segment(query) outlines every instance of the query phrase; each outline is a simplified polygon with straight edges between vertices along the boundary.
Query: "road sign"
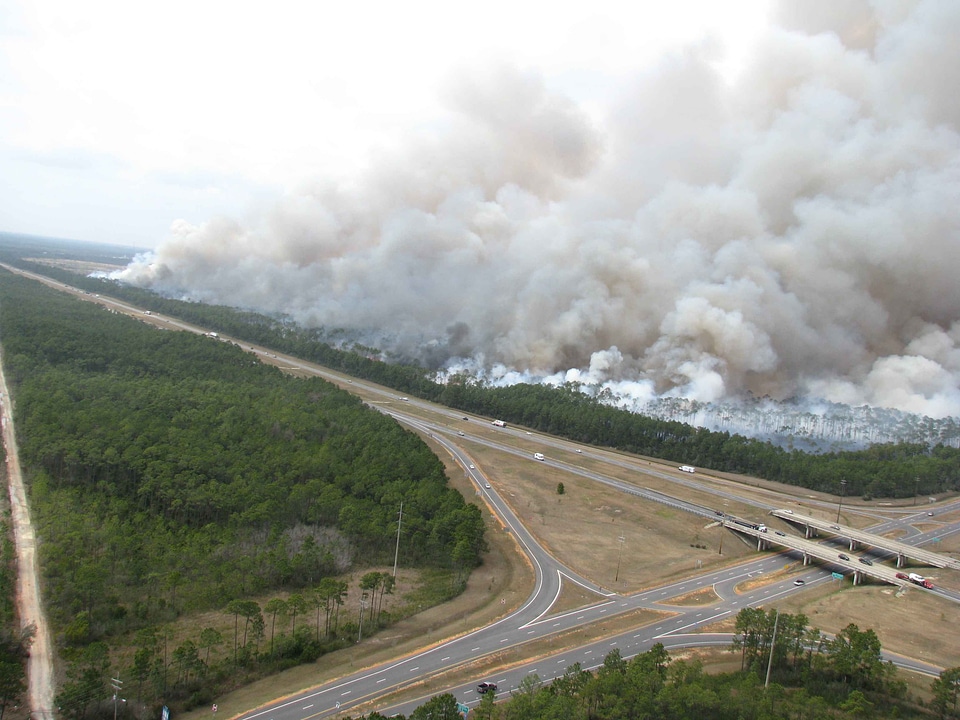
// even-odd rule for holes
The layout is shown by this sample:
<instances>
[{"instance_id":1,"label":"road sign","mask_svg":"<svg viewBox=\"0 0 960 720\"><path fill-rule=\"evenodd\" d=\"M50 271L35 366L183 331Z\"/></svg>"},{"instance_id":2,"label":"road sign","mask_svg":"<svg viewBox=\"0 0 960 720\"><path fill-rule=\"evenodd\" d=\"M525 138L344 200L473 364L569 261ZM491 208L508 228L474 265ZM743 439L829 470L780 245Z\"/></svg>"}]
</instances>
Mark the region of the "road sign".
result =
<instances>
[{"instance_id":1,"label":"road sign","mask_svg":"<svg viewBox=\"0 0 960 720\"><path fill-rule=\"evenodd\" d=\"M467 705L457 702L457 709L465 718L471 709Z\"/></svg>"},{"instance_id":2,"label":"road sign","mask_svg":"<svg viewBox=\"0 0 960 720\"><path fill-rule=\"evenodd\" d=\"M844 577L843 573L833 572L832 575L833 579L840 580L842 580Z\"/></svg>"}]
</instances>

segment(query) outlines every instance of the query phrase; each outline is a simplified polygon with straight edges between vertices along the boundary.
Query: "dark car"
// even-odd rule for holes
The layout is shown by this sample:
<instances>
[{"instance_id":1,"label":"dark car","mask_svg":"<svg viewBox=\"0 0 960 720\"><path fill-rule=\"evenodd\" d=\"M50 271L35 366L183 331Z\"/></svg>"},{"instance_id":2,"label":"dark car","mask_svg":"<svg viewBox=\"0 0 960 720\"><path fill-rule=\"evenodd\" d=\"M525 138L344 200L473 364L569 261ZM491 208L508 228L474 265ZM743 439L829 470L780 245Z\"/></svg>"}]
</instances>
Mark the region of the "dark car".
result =
<instances>
[{"instance_id":1,"label":"dark car","mask_svg":"<svg viewBox=\"0 0 960 720\"><path fill-rule=\"evenodd\" d=\"M495 692L497 689L497 684L490 682L480 682L477 687L477 693L484 694L488 692Z\"/></svg>"},{"instance_id":2,"label":"dark car","mask_svg":"<svg viewBox=\"0 0 960 720\"><path fill-rule=\"evenodd\" d=\"M849 556L846 555L841 553L837 556L842 560L848 561L850 560Z\"/></svg>"},{"instance_id":3,"label":"dark car","mask_svg":"<svg viewBox=\"0 0 960 720\"><path fill-rule=\"evenodd\" d=\"M779 536L785 536L785 533L784 533L780 531L775 531L775 534Z\"/></svg>"},{"instance_id":4,"label":"dark car","mask_svg":"<svg viewBox=\"0 0 960 720\"><path fill-rule=\"evenodd\" d=\"M866 565L873 565L873 563L870 559L865 557L861 557L860 559L859 557L859 562Z\"/></svg>"},{"instance_id":5,"label":"dark car","mask_svg":"<svg viewBox=\"0 0 960 720\"><path fill-rule=\"evenodd\" d=\"M900 572L897 572L895 578L904 580L908 579L908 575L904 573Z\"/></svg>"}]
</instances>

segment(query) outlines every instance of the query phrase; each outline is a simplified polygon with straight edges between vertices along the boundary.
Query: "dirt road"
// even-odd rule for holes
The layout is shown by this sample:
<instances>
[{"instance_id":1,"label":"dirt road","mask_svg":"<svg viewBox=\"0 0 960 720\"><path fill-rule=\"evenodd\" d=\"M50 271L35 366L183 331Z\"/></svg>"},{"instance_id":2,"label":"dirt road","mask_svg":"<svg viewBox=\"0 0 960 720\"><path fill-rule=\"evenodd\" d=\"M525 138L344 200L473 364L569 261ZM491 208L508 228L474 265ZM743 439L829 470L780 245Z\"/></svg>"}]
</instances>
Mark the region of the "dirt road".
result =
<instances>
[{"instance_id":1,"label":"dirt road","mask_svg":"<svg viewBox=\"0 0 960 720\"><path fill-rule=\"evenodd\" d=\"M24 627L32 623L36 628L28 664L28 694L32 717L41 720L54 720L54 689L52 656L49 632L40 597L39 574L36 557L36 541L22 478L12 418L12 411L9 392L0 362L0 396L2 432L6 455L10 502L18 565L17 602L19 616Z\"/></svg>"}]
</instances>

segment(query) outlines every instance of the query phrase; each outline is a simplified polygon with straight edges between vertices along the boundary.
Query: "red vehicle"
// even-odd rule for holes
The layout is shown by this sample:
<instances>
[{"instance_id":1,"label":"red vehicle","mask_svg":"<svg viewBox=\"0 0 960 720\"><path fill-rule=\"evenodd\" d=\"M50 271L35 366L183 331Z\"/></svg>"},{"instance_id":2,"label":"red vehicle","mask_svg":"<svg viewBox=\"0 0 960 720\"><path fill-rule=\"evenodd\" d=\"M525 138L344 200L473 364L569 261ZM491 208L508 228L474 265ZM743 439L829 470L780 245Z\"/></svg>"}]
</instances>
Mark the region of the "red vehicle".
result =
<instances>
[{"instance_id":1,"label":"red vehicle","mask_svg":"<svg viewBox=\"0 0 960 720\"><path fill-rule=\"evenodd\" d=\"M914 573L910 573L907 577L912 582L917 585L921 586L927 589L933 589L933 585L931 581L918 574Z\"/></svg>"}]
</instances>

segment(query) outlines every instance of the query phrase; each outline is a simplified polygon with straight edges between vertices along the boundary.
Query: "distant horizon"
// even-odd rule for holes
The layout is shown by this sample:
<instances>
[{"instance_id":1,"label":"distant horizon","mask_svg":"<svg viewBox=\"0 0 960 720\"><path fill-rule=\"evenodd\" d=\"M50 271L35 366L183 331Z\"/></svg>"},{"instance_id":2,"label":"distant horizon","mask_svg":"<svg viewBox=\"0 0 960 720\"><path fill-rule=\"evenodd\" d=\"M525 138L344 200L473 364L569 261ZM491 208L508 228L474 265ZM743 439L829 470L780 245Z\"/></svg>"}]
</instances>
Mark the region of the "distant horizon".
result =
<instances>
[{"instance_id":1,"label":"distant horizon","mask_svg":"<svg viewBox=\"0 0 960 720\"><path fill-rule=\"evenodd\" d=\"M65 243L75 243L85 245L96 245L134 251L132 254L137 254L154 249L132 244L126 245L120 243L72 237L55 236L45 235L0 229L0 237L6 237L30 239L45 241L51 241Z\"/></svg>"}]
</instances>

